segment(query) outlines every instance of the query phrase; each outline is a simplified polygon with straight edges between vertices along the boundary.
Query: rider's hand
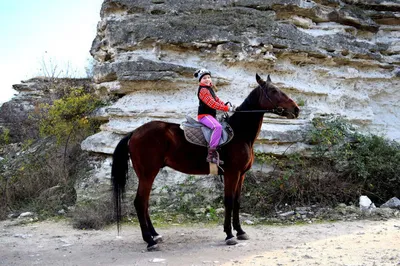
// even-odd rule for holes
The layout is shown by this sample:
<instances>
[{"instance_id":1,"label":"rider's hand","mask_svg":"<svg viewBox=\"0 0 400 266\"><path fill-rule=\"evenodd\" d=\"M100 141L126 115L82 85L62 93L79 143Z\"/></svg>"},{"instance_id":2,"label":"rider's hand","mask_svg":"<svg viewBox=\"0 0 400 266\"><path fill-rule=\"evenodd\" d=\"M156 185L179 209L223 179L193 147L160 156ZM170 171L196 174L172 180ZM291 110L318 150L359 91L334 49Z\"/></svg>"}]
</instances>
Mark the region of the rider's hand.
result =
<instances>
[{"instance_id":1,"label":"rider's hand","mask_svg":"<svg viewBox=\"0 0 400 266\"><path fill-rule=\"evenodd\" d=\"M237 106L234 105L230 106L228 111L231 112L232 112L236 111L236 107Z\"/></svg>"}]
</instances>

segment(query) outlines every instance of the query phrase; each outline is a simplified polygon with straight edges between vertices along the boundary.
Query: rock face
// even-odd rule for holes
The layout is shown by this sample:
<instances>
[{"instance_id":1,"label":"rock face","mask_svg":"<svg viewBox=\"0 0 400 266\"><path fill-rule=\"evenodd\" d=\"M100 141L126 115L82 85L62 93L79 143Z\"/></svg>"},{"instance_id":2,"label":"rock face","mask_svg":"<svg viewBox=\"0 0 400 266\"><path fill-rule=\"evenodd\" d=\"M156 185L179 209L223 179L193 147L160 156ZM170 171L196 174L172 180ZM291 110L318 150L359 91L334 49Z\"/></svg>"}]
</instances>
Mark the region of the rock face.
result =
<instances>
[{"instance_id":1,"label":"rock face","mask_svg":"<svg viewBox=\"0 0 400 266\"><path fill-rule=\"evenodd\" d=\"M85 87L90 86L90 79L55 78L39 77L35 77L17 84L13 85L13 89L19 93L8 102L5 103L0 106L0 132L2 132L6 129L10 130L11 142L23 142L28 139L36 139L38 136L39 125L35 119L29 119L37 110L40 104L45 103L50 103L56 99L58 99L72 87Z\"/></svg>"},{"instance_id":2,"label":"rock face","mask_svg":"<svg viewBox=\"0 0 400 266\"><path fill-rule=\"evenodd\" d=\"M311 119L324 114L343 115L362 130L385 135L389 138L400 140L399 110L400 94L400 3L395 0L322 0L309 1L301 0L221 0L217 1L177 0L172 1L164 0L151 1L139 0L107 0L103 2L97 34L92 44L91 53L97 62L94 72L94 78L99 92L122 96L112 105L99 110L97 117L106 121L101 128L101 132L86 139L81 145L84 150L110 155L123 135L146 122L157 119L179 123L188 115L195 117L197 108L197 80L192 77L196 69L204 67L211 70L214 83L219 88L218 97L239 106L256 85L255 72L264 77L270 73L273 82L299 103L302 110L298 120L281 119L273 115L267 115L255 149L279 154L303 148L304 133Z\"/></svg>"}]
</instances>

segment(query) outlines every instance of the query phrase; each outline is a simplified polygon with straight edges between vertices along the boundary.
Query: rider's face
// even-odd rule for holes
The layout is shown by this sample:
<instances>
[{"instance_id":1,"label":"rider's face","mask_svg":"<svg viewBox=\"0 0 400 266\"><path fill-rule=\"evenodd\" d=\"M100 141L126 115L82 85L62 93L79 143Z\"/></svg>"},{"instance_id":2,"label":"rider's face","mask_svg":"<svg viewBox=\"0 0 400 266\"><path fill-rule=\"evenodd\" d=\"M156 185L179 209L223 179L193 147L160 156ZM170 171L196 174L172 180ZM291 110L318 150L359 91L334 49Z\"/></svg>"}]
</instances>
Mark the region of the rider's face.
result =
<instances>
[{"instance_id":1,"label":"rider's face","mask_svg":"<svg viewBox=\"0 0 400 266\"><path fill-rule=\"evenodd\" d=\"M207 74L205 75L201 78L200 83L202 83L206 85L211 85L212 83L211 76Z\"/></svg>"}]
</instances>

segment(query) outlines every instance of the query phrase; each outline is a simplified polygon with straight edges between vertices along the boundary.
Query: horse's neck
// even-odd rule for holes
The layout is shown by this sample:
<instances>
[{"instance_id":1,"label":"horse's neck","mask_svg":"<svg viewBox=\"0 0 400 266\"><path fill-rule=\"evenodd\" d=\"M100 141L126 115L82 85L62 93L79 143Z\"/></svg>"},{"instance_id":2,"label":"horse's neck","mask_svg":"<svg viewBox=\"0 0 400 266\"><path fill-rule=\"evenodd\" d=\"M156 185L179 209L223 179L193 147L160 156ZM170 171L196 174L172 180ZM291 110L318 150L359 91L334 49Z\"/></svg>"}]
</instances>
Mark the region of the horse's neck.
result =
<instances>
[{"instance_id":1,"label":"horse's neck","mask_svg":"<svg viewBox=\"0 0 400 266\"><path fill-rule=\"evenodd\" d=\"M252 147L261 129L263 118L264 113L260 112L246 112L242 113L238 112L233 114L230 118L229 123L234 131L235 137L245 141L247 143ZM252 105L245 101L238 109L242 111L261 110L256 106Z\"/></svg>"}]
</instances>

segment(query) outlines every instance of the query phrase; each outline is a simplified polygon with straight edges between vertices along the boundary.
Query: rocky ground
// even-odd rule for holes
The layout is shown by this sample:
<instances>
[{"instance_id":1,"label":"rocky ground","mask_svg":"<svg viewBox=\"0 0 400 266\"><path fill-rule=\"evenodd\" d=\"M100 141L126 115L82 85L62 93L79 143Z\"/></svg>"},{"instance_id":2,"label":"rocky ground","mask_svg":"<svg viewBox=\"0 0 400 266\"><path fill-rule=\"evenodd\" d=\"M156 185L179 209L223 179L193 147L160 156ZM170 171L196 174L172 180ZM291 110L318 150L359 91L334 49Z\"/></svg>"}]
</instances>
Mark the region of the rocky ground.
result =
<instances>
[{"instance_id":1,"label":"rocky ground","mask_svg":"<svg viewBox=\"0 0 400 266\"><path fill-rule=\"evenodd\" d=\"M237 246L225 246L222 225L176 225L172 224L158 229L165 239L161 245L161 252L146 252L146 244L142 241L139 226L124 225L119 238L115 226L99 231L74 230L67 221L48 221L24 224L18 224L10 220L0 222L0 265L158 265L322 265L400 265L400 218L391 219L375 221L363 220L335 222L324 222L315 224L282 226L252 225L245 225L244 228L251 238L247 241L241 241Z\"/></svg>"}]
</instances>

